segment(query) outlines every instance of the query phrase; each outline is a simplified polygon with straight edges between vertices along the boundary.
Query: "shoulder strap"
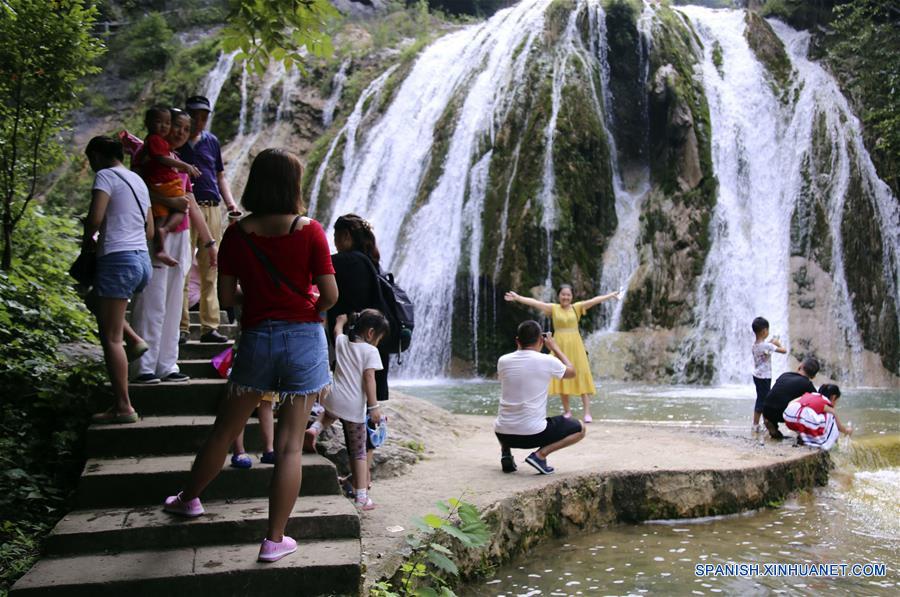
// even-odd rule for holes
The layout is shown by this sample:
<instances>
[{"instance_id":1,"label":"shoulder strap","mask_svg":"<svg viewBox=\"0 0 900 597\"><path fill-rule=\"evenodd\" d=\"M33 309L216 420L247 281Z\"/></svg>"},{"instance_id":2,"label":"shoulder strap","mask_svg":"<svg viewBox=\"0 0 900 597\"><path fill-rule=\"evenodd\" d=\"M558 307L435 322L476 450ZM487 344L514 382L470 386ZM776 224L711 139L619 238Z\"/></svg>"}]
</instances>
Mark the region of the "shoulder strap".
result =
<instances>
[{"instance_id":1,"label":"shoulder strap","mask_svg":"<svg viewBox=\"0 0 900 597\"><path fill-rule=\"evenodd\" d=\"M296 227L302 216L301 215L297 215L294 219L292 223L289 231L288 234L292 234L295 231Z\"/></svg>"},{"instance_id":2,"label":"shoulder strap","mask_svg":"<svg viewBox=\"0 0 900 597\"><path fill-rule=\"evenodd\" d=\"M276 288L280 288L280 284L283 283L291 290L298 295L305 296L305 293L301 292L292 282L283 275L253 241L250 237L243 229L239 221L235 226L239 234L269 274Z\"/></svg>"},{"instance_id":3,"label":"shoulder strap","mask_svg":"<svg viewBox=\"0 0 900 597\"><path fill-rule=\"evenodd\" d=\"M132 193L145 226L146 226L146 215L143 210L139 200L134 189L124 176L123 176L113 168L108 168L117 176L128 186Z\"/></svg>"}]
</instances>

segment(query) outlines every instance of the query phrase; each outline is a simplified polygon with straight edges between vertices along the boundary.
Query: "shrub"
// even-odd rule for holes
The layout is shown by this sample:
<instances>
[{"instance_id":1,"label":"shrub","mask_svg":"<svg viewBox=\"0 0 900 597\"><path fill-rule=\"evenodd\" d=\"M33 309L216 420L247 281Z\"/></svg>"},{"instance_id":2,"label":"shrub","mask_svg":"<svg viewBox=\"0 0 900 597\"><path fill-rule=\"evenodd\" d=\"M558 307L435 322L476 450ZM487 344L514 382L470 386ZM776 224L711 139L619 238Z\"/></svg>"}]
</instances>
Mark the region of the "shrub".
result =
<instances>
[{"instance_id":1,"label":"shrub","mask_svg":"<svg viewBox=\"0 0 900 597\"><path fill-rule=\"evenodd\" d=\"M173 32L161 14L153 12L124 28L110 42L110 59L115 61L121 75L127 77L145 75L150 71L163 70L174 54L178 45Z\"/></svg>"}]
</instances>

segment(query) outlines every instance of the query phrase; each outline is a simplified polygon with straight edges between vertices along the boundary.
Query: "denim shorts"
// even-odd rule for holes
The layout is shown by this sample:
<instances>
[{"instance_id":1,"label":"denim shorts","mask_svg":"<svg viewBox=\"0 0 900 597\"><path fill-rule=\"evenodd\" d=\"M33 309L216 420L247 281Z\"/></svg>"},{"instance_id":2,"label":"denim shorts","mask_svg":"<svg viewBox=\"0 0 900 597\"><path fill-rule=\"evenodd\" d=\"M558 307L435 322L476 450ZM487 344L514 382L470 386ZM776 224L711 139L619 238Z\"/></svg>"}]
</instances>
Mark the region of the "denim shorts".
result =
<instances>
[{"instance_id":1,"label":"denim shorts","mask_svg":"<svg viewBox=\"0 0 900 597\"><path fill-rule=\"evenodd\" d=\"M129 250L110 253L98 258L96 264L93 291L96 296L104 298L129 299L136 293L142 291L147 285L151 277L152 271L149 254L146 250Z\"/></svg>"},{"instance_id":2,"label":"denim shorts","mask_svg":"<svg viewBox=\"0 0 900 597\"><path fill-rule=\"evenodd\" d=\"M278 392L282 397L313 394L331 385L331 374L329 369L327 344L323 326L318 323L305 323L269 320L251 328L242 331L229 380L235 385L237 390L246 389L262 392Z\"/></svg>"}]
</instances>

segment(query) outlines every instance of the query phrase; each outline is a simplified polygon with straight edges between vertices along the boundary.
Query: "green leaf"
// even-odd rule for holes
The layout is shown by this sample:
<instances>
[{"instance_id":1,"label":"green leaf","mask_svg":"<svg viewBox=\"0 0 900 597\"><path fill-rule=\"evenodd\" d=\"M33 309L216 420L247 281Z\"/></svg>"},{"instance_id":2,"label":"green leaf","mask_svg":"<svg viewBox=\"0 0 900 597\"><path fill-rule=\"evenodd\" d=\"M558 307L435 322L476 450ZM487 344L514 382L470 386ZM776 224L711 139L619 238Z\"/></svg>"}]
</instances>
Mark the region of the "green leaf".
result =
<instances>
[{"instance_id":1,"label":"green leaf","mask_svg":"<svg viewBox=\"0 0 900 597\"><path fill-rule=\"evenodd\" d=\"M440 597L436 590L431 587L419 587L415 589L413 594L419 597Z\"/></svg>"},{"instance_id":2,"label":"green leaf","mask_svg":"<svg viewBox=\"0 0 900 597\"><path fill-rule=\"evenodd\" d=\"M458 575L459 571L455 563L442 553L430 550L425 553L428 560L438 568L443 571L453 575Z\"/></svg>"},{"instance_id":3,"label":"green leaf","mask_svg":"<svg viewBox=\"0 0 900 597\"><path fill-rule=\"evenodd\" d=\"M451 550L444 546L440 544L436 543L429 543L429 547L434 550L442 553L449 556L453 554Z\"/></svg>"},{"instance_id":4,"label":"green leaf","mask_svg":"<svg viewBox=\"0 0 900 597\"><path fill-rule=\"evenodd\" d=\"M440 529L443 525L444 527L446 520L434 514L428 513L423 518L424 522L430 527L434 529Z\"/></svg>"}]
</instances>

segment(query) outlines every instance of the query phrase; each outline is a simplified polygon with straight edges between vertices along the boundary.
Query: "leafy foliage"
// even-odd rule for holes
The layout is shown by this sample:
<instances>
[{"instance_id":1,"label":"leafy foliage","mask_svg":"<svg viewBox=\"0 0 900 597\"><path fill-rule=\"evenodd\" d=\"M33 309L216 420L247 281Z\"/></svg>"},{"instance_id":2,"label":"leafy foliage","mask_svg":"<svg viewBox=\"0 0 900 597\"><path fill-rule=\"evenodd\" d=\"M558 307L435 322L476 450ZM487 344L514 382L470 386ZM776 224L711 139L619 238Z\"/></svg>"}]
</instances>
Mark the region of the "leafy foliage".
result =
<instances>
[{"instance_id":1,"label":"leafy foliage","mask_svg":"<svg viewBox=\"0 0 900 597\"><path fill-rule=\"evenodd\" d=\"M115 57L114 62L123 77L133 77L137 75L147 75L149 71L159 71L165 68L177 50L178 45L173 32L165 18L159 12L152 12L122 30L110 42L110 55Z\"/></svg>"},{"instance_id":2,"label":"leafy foliage","mask_svg":"<svg viewBox=\"0 0 900 597\"><path fill-rule=\"evenodd\" d=\"M83 77L99 71L93 64L103 51L102 43L89 33L97 15L95 8L82 0L4 0L0 5L0 209L4 246L1 269L8 271L12 264L12 235L25 214L29 203L35 196L38 181L56 165L61 155L58 145L50 141L59 133L71 110L78 107Z\"/></svg>"},{"instance_id":3,"label":"leafy foliage","mask_svg":"<svg viewBox=\"0 0 900 597\"><path fill-rule=\"evenodd\" d=\"M288 70L295 65L302 67L308 54L318 57L327 57L333 52L332 41L327 31L329 21L339 18L337 10L326 0L230 0L226 28L223 34L223 48L228 52L240 49L238 59L246 60L249 68L259 74L264 72L271 61L282 62Z\"/></svg>"},{"instance_id":4,"label":"leafy foliage","mask_svg":"<svg viewBox=\"0 0 900 597\"><path fill-rule=\"evenodd\" d=\"M370 593L370 597L392 597L414 595L424 597L439 596L446 597L455 595L447 585L443 575L457 576L460 572L452 558L454 552L440 543L441 539L455 540L465 548L475 548L485 545L490 537L490 531L475 506L460 499L451 498L446 502L436 502L441 515L431 513L412 521L422 532L422 536L409 535L406 540L411 549L411 555L401 567L399 585L395 587L386 582L377 582Z\"/></svg>"},{"instance_id":5,"label":"leafy foliage","mask_svg":"<svg viewBox=\"0 0 900 597\"><path fill-rule=\"evenodd\" d=\"M78 227L73 220L44 214L40 210L30 209L17 233L16 257L20 264L14 270L0 273L0 397L0 503L0 593L29 568L38 555L42 538L65 512L68 497L78 478L83 462L81 446L88 421L89 403L105 379L100 362L85 358L61 357L62 343L93 340L94 323L72 288L66 271L77 250Z\"/></svg>"},{"instance_id":6,"label":"leafy foliage","mask_svg":"<svg viewBox=\"0 0 900 597\"><path fill-rule=\"evenodd\" d=\"M881 0L859 0L834 7L832 24L834 41L829 47L828 58L842 84L854 99L860 110L867 137L879 163L882 176L890 183L896 192L900 186L900 84L900 11L895 4Z\"/></svg>"}]
</instances>

